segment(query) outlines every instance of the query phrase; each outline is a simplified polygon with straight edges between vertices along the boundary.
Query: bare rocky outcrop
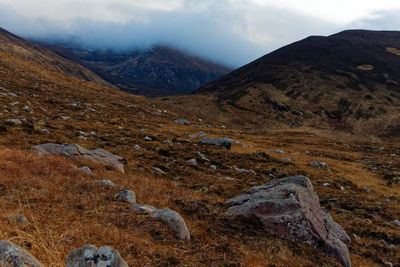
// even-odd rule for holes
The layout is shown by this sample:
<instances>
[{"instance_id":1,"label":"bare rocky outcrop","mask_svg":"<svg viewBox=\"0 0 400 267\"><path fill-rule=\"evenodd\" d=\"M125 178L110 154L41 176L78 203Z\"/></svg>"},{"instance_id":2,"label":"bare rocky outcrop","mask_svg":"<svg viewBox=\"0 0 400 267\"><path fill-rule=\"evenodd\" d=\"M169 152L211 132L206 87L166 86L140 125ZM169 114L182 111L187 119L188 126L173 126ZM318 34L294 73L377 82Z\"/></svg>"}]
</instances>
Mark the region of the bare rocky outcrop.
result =
<instances>
[{"instance_id":1,"label":"bare rocky outcrop","mask_svg":"<svg viewBox=\"0 0 400 267\"><path fill-rule=\"evenodd\" d=\"M17 245L9 241L5 240L0 240L0 266L24 267L45 267L39 261L28 252L24 249Z\"/></svg>"},{"instance_id":2,"label":"bare rocky outcrop","mask_svg":"<svg viewBox=\"0 0 400 267\"><path fill-rule=\"evenodd\" d=\"M45 155L58 154L66 156L72 159L86 158L96 162L100 162L106 164L111 164L116 170L125 173L124 166L126 164L126 160L119 156L107 151L103 149L88 150L76 144L63 144L61 145L57 144L47 143L34 146L31 150L36 153L40 155Z\"/></svg>"},{"instance_id":3,"label":"bare rocky outcrop","mask_svg":"<svg viewBox=\"0 0 400 267\"><path fill-rule=\"evenodd\" d=\"M350 239L342 227L335 222L329 214L323 212L320 206L318 197L314 191L311 182L307 177L301 176L295 176L273 181L267 184L251 188L247 193L228 200L226 204L230 205L228 213L239 215L249 215L254 214L260 219L265 226L265 229L283 238L319 247L325 253L334 257L346 266L351 266L348 248L350 244Z\"/></svg>"},{"instance_id":4,"label":"bare rocky outcrop","mask_svg":"<svg viewBox=\"0 0 400 267\"><path fill-rule=\"evenodd\" d=\"M123 260L118 251L111 247L105 246L98 248L92 245L86 245L86 246L73 250L68 255L66 263L66 267L124 267L128 267L128 264Z\"/></svg>"}]
</instances>

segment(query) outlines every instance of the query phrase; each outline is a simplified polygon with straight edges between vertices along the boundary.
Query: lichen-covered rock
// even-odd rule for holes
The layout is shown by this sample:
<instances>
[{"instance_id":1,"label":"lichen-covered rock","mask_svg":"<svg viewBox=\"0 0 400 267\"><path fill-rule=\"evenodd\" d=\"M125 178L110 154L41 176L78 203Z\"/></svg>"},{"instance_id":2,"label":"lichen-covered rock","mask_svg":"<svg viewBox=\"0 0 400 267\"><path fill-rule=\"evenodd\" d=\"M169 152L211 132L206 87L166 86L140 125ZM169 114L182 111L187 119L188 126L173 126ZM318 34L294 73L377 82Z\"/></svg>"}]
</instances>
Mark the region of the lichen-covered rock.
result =
<instances>
[{"instance_id":1,"label":"lichen-covered rock","mask_svg":"<svg viewBox=\"0 0 400 267\"><path fill-rule=\"evenodd\" d=\"M126 160L119 156L107 151L103 149L88 150L76 144L63 144L61 145L57 144L47 143L32 147L32 151L40 155L45 155L58 154L66 156L72 159L86 158L96 162L100 162L106 164L111 164L117 170L124 173L124 165L126 164Z\"/></svg>"},{"instance_id":2,"label":"lichen-covered rock","mask_svg":"<svg viewBox=\"0 0 400 267\"><path fill-rule=\"evenodd\" d=\"M97 180L96 182L102 185L107 186L112 186L112 187L116 185L111 181L106 179L102 179L104 180Z\"/></svg>"},{"instance_id":3,"label":"lichen-covered rock","mask_svg":"<svg viewBox=\"0 0 400 267\"><path fill-rule=\"evenodd\" d=\"M228 200L226 204L230 205L228 212L237 215L256 215L264 225L266 230L271 232L283 238L292 240L319 247L323 251L329 255L333 256L346 266L351 266L348 248L350 244L350 239L342 227L335 223L330 215L323 212L321 209L318 197L314 191L311 183L307 177L301 176L295 176L273 181L267 184L251 188L247 193Z\"/></svg>"},{"instance_id":4,"label":"lichen-covered rock","mask_svg":"<svg viewBox=\"0 0 400 267\"><path fill-rule=\"evenodd\" d=\"M84 172L89 175L92 176L94 175L90 168L86 166L84 166L78 169L83 172Z\"/></svg>"},{"instance_id":5,"label":"lichen-covered rock","mask_svg":"<svg viewBox=\"0 0 400 267\"><path fill-rule=\"evenodd\" d=\"M183 218L180 214L175 211L168 208L163 208L165 209L156 210L151 214L152 216L165 222L166 222L169 227L174 230L178 238L182 240L190 241L190 234L185 222Z\"/></svg>"},{"instance_id":6,"label":"lichen-covered rock","mask_svg":"<svg viewBox=\"0 0 400 267\"><path fill-rule=\"evenodd\" d=\"M124 190L114 196L115 199L122 202L127 202L132 204L136 203L136 195L134 191L130 190Z\"/></svg>"},{"instance_id":7,"label":"lichen-covered rock","mask_svg":"<svg viewBox=\"0 0 400 267\"><path fill-rule=\"evenodd\" d=\"M203 144L219 146L220 147L224 147L230 150L232 146L233 140L229 138L216 138L206 137L199 140L199 143Z\"/></svg>"},{"instance_id":8,"label":"lichen-covered rock","mask_svg":"<svg viewBox=\"0 0 400 267\"><path fill-rule=\"evenodd\" d=\"M45 267L39 261L28 252L24 249L7 240L0 240L0 266L24 267Z\"/></svg>"},{"instance_id":9,"label":"lichen-covered rock","mask_svg":"<svg viewBox=\"0 0 400 267\"><path fill-rule=\"evenodd\" d=\"M86 245L86 246L73 250L68 255L66 263L66 267L128 267L127 263L122 259L118 251L117 251L111 247L105 246L98 248L94 246L90 245Z\"/></svg>"}]
</instances>

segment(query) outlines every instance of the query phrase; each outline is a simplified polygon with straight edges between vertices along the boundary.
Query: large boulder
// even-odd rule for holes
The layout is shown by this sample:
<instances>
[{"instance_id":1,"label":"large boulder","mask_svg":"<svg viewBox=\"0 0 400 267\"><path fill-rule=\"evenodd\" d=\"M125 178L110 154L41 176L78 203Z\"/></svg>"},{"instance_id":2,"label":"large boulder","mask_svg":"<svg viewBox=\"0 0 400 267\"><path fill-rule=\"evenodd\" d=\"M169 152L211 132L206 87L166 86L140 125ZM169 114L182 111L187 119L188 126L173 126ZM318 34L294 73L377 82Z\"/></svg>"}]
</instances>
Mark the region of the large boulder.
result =
<instances>
[{"instance_id":1,"label":"large boulder","mask_svg":"<svg viewBox=\"0 0 400 267\"><path fill-rule=\"evenodd\" d=\"M161 220L167 223L168 226L173 230L174 230L178 238L182 240L190 241L190 234L185 222L181 215L175 211L168 208L163 208L165 209L161 209L153 211L151 215L156 218Z\"/></svg>"},{"instance_id":2,"label":"large boulder","mask_svg":"<svg viewBox=\"0 0 400 267\"><path fill-rule=\"evenodd\" d=\"M117 251L111 247L105 246L98 248L92 245L86 245L86 246L73 250L68 255L66 263L66 267L128 267L128 265L121 257L118 251Z\"/></svg>"},{"instance_id":3,"label":"large boulder","mask_svg":"<svg viewBox=\"0 0 400 267\"><path fill-rule=\"evenodd\" d=\"M36 153L40 155L45 155L58 154L66 156L72 159L86 158L96 162L100 162L106 164L111 164L117 170L124 173L124 165L126 164L126 160L119 156L107 151L103 149L88 150L76 144L63 144L61 145L57 144L47 143L34 146L31 150Z\"/></svg>"},{"instance_id":4,"label":"large boulder","mask_svg":"<svg viewBox=\"0 0 400 267\"><path fill-rule=\"evenodd\" d=\"M220 147L224 147L230 150L232 146L233 140L229 138L216 138L206 137L199 140L199 143L203 144L219 146Z\"/></svg>"},{"instance_id":5,"label":"large boulder","mask_svg":"<svg viewBox=\"0 0 400 267\"><path fill-rule=\"evenodd\" d=\"M350 244L350 239L342 227L335 222L329 214L322 212L318 197L314 191L311 182L307 177L301 176L295 176L273 181L267 184L251 188L247 193L228 200L226 204L230 205L227 213L238 215L249 215L254 214L261 220L264 225L266 230L283 238L299 242L318 247L327 254L332 256L346 266L351 266L348 248Z\"/></svg>"},{"instance_id":6,"label":"large boulder","mask_svg":"<svg viewBox=\"0 0 400 267\"><path fill-rule=\"evenodd\" d=\"M17 245L9 241L5 240L0 240L0 266L24 267L45 267L39 261L28 252L24 249Z\"/></svg>"}]
</instances>

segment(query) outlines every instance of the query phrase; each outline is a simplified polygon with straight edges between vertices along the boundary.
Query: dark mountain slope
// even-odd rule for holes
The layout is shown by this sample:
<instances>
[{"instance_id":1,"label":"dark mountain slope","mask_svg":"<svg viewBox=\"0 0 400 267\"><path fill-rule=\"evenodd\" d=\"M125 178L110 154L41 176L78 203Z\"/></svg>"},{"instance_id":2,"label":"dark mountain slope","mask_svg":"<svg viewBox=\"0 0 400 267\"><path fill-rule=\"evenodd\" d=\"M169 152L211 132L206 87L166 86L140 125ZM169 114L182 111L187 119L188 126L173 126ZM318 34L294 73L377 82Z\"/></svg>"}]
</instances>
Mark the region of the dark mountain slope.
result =
<instances>
[{"instance_id":1,"label":"dark mountain slope","mask_svg":"<svg viewBox=\"0 0 400 267\"><path fill-rule=\"evenodd\" d=\"M270 127L271 123L295 126L304 125L341 129L346 131L379 134L400 135L400 32L379 32L358 30L344 32L327 37L313 36L279 49L203 87L196 91L197 98L203 96L211 100L218 109L229 110L225 121L234 120ZM187 102L189 106L193 105L189 97L186 101L180 98L179 102ZM229 114L236 111L241 112L229 120Z\"/></svg>"},{"instance_id":2,"label":"dark mountain slope","mask_svg":"<svg viewBox=\"0 0 400 267\"><path fill-rule=\"evenodd\" d=\"M109 50L102 51L94 50L72 49L60 46L48 45L47 47L59 54L65 57L75 61L89 68L108 81L124 91L147 96L155 96L170 95L190 93L201 86L216 79L230 71L229 69L208 61L195 57L189 55L177 50L165 47L158 46L146 51L117 52Z\"/></svg>"},{"instance_id":3,"label":"dark mountain slope","mask_svg":"<svg viewBox=\"0 0 400 267\"><path fill-rule=\"evenodd\" d=\"M93 82L102 85L112 86L110 84L94 73L90 70L74 62L64 58L43 47L20 38L1 28L0 29L0 51L2 52L9 53L15 56L26 59L48 68L50 70L60 72L69 76L73 76L80 79Z\"/></svg>"}]
</instances>

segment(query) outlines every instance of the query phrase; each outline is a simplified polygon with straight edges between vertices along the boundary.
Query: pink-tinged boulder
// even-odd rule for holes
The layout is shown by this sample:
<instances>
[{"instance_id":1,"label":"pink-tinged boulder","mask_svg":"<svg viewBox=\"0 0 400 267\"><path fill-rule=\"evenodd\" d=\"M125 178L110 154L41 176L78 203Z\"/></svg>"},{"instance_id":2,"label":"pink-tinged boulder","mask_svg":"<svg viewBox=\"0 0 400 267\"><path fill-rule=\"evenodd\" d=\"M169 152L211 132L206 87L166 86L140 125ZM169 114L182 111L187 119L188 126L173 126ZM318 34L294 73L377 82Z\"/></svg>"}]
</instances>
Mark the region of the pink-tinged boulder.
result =
<instances>
[{"instance_id":1,"label":"pink-tinged boulder","mask_svg":"<svg viewBox=\"0 0 400 267\"><path fill-rule=\"evenodd\" d=\"M126 160L119 156L107 151L103 149L88 150L76 144L63 144L61 145L57 144L47 143L34 146L31 150L39 155L43 155L60 154L72 159L86 158L96 162L100 162L106 164L111 164L117 170L124 173L124 165L126 164Z\"/></svg>"},{"instance_id":2,"label":"pink-tinged boulder","mask_svg":"<svg viewBox=\"0 0 400 267\"><path fill-rule=\"evenodd\" d=\"M335 258L346 266L351 266L348 248L351 240L342 227L335 222L329 214L322 212L318 197L314 191L311 182L307 177L301 176L295 176L273 181L267 184L251 188L247 193L228 200L226 204L230 205L228 213L236 215L249 215L254 214L261 220L264 225L266 230L283 238L318 247L327 254Z\"/></svg>"},{"instance_id":3,"label":"pink-tinged boulder","mask_svg":"<svg viewBox=\"0 0 400 267\"><path fill-rule=\"evenodd\" d=\"M45 267L39 261L23 248L9 241L5 240L0 240L0 266L26 267Z\"/></svg>"}]
</instances>

